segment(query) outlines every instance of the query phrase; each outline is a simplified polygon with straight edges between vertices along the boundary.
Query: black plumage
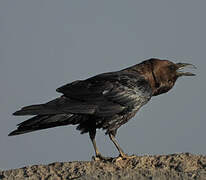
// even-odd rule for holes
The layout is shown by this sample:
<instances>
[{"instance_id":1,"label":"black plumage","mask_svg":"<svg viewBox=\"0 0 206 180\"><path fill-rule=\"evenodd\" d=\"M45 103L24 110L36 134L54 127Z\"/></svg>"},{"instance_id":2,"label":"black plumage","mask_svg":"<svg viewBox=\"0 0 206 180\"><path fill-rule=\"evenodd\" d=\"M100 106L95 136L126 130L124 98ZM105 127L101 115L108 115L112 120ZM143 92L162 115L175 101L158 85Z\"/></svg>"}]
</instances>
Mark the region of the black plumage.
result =
<instances>
[{"instance_id":1,"label":"black plumage","mask_svg":"<svg viewBox=\"0 0 206 180\"><path fill-rule=\"evenodd\" d=\"M104 129L119 151L121 157L127 157L121 149L114 138L119 127L133 117L139 109L150 100L152 96L164 93L165 92L172 88L176 80L180 75L177 74L178 65L166 60L151 59L132 67L119 71L100 74L85 80L80 80L64 85L56 90L64 95L44 104L33 105L25 107L13 114L16 115L36 115L36 116L19 124L17 129L8 135L16 135L26 133L37 130L66 125L78 125L77 128L82 133L89 133L91 139L95 150L96 156L103 158L97 149L95 139L96 129L100 128ZM175 70L171 70L173 65ZM191 73L186 75L195 75ZM158 71L162 68L161 72Z\"/></svg>"}]
</instances>

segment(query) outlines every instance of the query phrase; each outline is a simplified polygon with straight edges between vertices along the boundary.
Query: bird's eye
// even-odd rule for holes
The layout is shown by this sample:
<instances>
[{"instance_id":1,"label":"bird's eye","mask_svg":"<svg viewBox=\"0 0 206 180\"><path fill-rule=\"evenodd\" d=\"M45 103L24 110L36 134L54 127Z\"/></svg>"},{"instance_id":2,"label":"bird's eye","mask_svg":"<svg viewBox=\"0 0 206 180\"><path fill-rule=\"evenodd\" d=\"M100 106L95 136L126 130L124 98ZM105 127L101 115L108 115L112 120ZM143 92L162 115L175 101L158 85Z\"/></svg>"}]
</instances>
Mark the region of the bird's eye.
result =
<instances>
[{"instance_id":1,"label":"bird's eye","mask_svg":"<svg viewBox=\"0 0 206 180\"><path fill-rule=\"evenodd\" d=\"M158 88L160 85L160 83L156 82L155 84L155 88Z\"/></svg>"},{"instance_id":2,"label":"bird's eye","mask_svg":"<svg viewBox=\"0 0 206 180\"><path fill-rule=\"evenodd\" d=\"M172 84L173 81L172 80L168 80L168 83L171 84Z\"/></svg>"},{"instance_id":3,"label":"bird's eye","mask_svg":"<svg viewBox=\"0 0 206 180\"><path fill-rule=\"evenodd\" d=\"M170 65L169 68L171 71L175 71L176 69L177 68L173 65Z\"/></svg>"}]
</instances>

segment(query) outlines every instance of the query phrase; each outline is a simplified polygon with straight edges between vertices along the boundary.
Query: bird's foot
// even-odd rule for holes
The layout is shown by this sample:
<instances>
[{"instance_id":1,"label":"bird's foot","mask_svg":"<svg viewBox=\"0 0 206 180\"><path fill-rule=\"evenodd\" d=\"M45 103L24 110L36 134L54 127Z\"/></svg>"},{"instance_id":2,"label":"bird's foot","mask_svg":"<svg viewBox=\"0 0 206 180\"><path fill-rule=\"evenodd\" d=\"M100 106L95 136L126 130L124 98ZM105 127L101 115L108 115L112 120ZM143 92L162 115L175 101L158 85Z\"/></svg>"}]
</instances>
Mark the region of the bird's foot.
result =
<instances>
[{"instance_id":1,"label":"bird's foot","mask_svg":"<svg viewBox=\"0 0 206 180\"><path fill-rule=\"evenodd\" d=\"M137 156L133 155L121 154L117 157L116 158L110 157L105 157L100 154L100 155L93 156L92 159L94 161L104 161L117 162L121 160L127 160L135 158Z\"/></svg>"},{"instance_id":2,"label":"bird's foot","mask_svg":"<svg viewBox=\"0 0 206 180\"><path fill-rule=\"evenodd\" d=\"M105 157L100 154L100 155L93 156L92 159L92 160L97 161L111 161L114 159L111 157Z\"/></svg>"},{"instance_id":3,"label":"bird's foot","mask_svg":"<svg viewBox=\"0 0 206 180\"><path fill-rule=\"evenodd\" d=\"M120 160L126 160L135 158L137 156L133 155L121 154L119 156L113 160L114 161L116 162Z\"/></svg>"}]
</instances>

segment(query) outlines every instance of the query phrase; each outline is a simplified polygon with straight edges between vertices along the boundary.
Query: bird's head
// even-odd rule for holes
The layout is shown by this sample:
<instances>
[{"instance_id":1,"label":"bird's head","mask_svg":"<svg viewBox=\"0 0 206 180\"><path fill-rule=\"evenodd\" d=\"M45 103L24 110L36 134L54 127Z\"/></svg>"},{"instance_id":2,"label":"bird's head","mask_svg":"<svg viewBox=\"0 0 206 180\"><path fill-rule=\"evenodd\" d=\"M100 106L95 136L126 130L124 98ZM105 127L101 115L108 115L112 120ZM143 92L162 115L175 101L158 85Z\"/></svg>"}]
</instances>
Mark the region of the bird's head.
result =
<instances>
[{"instance_id":1,"label":"bird's head","mask_svg":"<svg viewBox=\"0 0 206 180\"><path fill-rule=\"evenodd\" d=\"M152 88L153 94L152 92L153 96L168 92L174 85L176 81L179 77L186 76L194 76L196 75L190 72L186 72L182 71L185 67L192 68L197 68L193 65L188 63L174 63L168 60L164 60L156 59L153 58L145 61L144 61L138 65L139 67L138 69L141 74L149 81Z\"/></svg>"}]
</instances>

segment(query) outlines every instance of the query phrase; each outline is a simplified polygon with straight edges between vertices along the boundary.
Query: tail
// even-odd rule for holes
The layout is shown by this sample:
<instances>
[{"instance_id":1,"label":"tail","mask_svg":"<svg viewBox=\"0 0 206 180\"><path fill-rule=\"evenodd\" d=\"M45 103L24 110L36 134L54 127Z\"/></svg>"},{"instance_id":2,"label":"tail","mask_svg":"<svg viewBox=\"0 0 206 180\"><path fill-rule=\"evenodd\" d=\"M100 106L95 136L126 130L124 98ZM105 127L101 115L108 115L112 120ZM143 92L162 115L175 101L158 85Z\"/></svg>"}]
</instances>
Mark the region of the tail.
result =
<instances>
[{"instance_id":1,"label":"tail","mask_svg":"<svg viewBox=\"0 0 206 180\"><path fill-rule=\"evenodd\" d=\"M93 114L97 108L96 105L77 101L76 100L72 100L64 96L62 96L60 97L55 99L44 104L40 104L32 105L24 107L18 111L12 114L17 116L32 115L40 115L40 116L41 118L43 114L45 118L46 116L44 115L51 115L53 116L56 114L65 114L63 113L72 114Z\"/></svg>"},{"instance_id":2,"label":"tail","mask_svg":"<svg viewBox=\"0 0 206 180\"><path fill-rule=\"evenodd\" d=\"M63 112L58 108L68 100L62 96L62 97L57 98L49 102L44 104L40 104L32 105L24 107L21 109L13 113L13 115L19 116L28 115L50 115L59 114L63 114Z\"/></svg>"},{"instance_id":3,"label":"tail","mask_svg":"<svg viewBox=\"0 0 206 180\"><path fill-rule=\"evenodd\" d=\"M36 104L38 105L33 105L24 107L18 111L17 111L12 114L16 116L29 115L35 115L42 114L40 115L46 114L44 115L49 114L58 114L61 112L56 111L55 108L50 109L43 104Z\"/></svg>"},{"instance_id":4,"label":"tail","mask_svg":"<svg viewBox=\"0 0 206 180\"><path fill-rule=\"evenodd\" d=\"M22 134L27 133L38 130L50 128L54 127L67 125L71 124L73 125L78 124L81 120L81 115L67 114L57 114L55 115L38 115L23 122L19 124L18 123L18 128L10 133L9 136L19 135Z\"/></svg>"}]
</instances>

